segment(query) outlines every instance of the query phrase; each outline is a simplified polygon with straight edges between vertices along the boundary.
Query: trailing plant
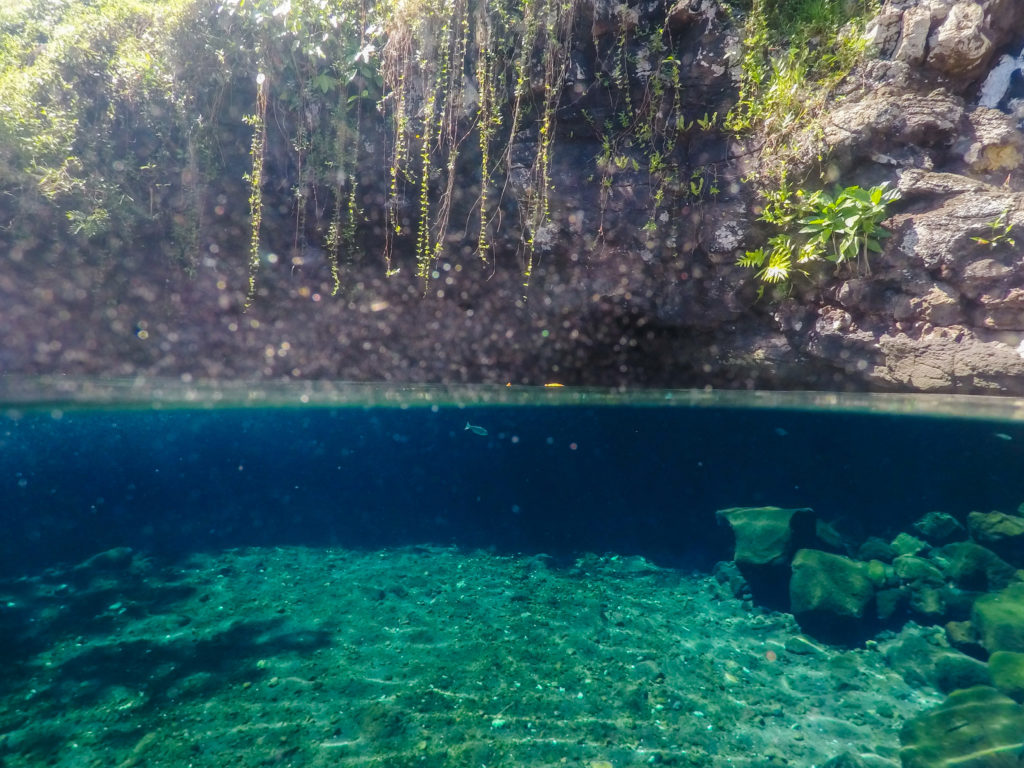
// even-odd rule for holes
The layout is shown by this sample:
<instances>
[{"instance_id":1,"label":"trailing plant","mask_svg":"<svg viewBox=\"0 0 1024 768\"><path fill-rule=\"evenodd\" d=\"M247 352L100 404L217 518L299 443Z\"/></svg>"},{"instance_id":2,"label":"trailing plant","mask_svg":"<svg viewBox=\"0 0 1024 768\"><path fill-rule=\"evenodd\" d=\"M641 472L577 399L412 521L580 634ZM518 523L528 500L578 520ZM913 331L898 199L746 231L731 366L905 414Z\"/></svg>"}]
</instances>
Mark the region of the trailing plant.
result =
<instances>
[{"instance_id":1,"label":"trailing plant","mask_svg":"<svg viewBox=\"0 0 1024 768\"><path fill-rule=\"evenodd\" d=\"M595 161L596 172L593 177L599 181L597 241L603 241L605 212L614 196L621 191L631 199L645 179L650 213L641 229L646 233L648 246L675 247L680 217L675 213L680 205L698 206L720 194L716 165L693 166L693 141L707 142L701 134L721 132L723 124L718 112L685 103L684 70L679 43L665 22L673 3L664 3L664 16L654 13L651 6L621 7L616 34L593 39L598 65L597 80L609 105L608 116L600 120L593 114L585 113L584 118L602 145ZM638 175L646 169L646 179Z\"/></svg>"},{"instance_id":2,"label":"trailing plant","mask_svg":"<svg viewBox=\"0 0 1024 768\"><path fill-rule=\"evenodd\" d=\"M517 247L524 285L529 284L538 256L550 240L556 136L561 116L577 108L568 94L570 51L579 28L576 0L24 0L0 5L0 220L0 238L16 237L21 227L45 230L43 210L85 248L112 253L130 238L176 239L173 251L193 269L218 251L209 240L229 227L203 232L204 220L223 222L249 215L244 262L249 272L244 304L253 303L261 262L302 264L312 245L323 245L330 272L330 293L337 293L362 234L373 232L374 214L381 210L385 275L399 273L395 245L400 241L425 289L450 261L472 252L494 269L498 232ZM602 111L593 132L603 140L597 163L602 209L621 189L649 197L649 238L671 238L678 204L697 205L717 194L715 167L692 168L688 143L700 131L721 131L722 118L702 104L683 115L685 67L666 21L672 2L657 7L621 6L616 30L600 39L598 85L582 96ZM367 162L381 124L385 129L384 200L363 197L374 191ZM228 168L234 180L213 189ZM271 224L289 221L280 233Z\"/></svg>"},{"instance_id":3,"label":"trailing plant","mask_svg":"<svg viewBox=\"0 0 1024 768\"><path fill-rule=\"evenodd\" d=\"M739 266L757 270L756 277L762 284L758 295L763 295L764 285L788 284L794 274L808 275L807 264L826 260L836 265L837 272L846 263L859 273L870 274L869 254L882 252L881 241L891 234L880 225L890 204L899 199L899 193L884 183L866 190L856 185L830 193L821 190L810 193L800 190L792 190L783 178L782 187L768 195L760 220L770 223L780 230L762 246L746 253L736 261Z\"/></svg>"},{"instance_id":4,"label":"trailing plant","mask_svg":"<svg viewBox=\"0 0 1024 768\"><path fill-rule=\"evenodd\" d=\"M738 101L724 118L724 128L738 135L760 133L766 152L776 148L797 129L805 126L823 106L832 90L850 71L864 52L864 37L859 32L878 4L872 0L752 0L748 5L736 2L731 6L733 14L742 19L743 37L739 65L740 72Z\"/></svg>"},{"instance_id":5,"label":"trailing plant","mask_svg":"<svg viewBox=\"0 0 1024 768\"><path fill-rule=\"evenodd\" d=\"M1004 245L1015 246L1015 240L1011 235L1013 225L1008 220L1009 208L1007 208L997 217L992 221L987 224L989 232L987 237L977 236L972 237L971 240L990 248L994 248Z\"/></svg>"},{"instance_id":6,"label":"trailing plant","mask_svg":"<svg viewBox=\"0 0 1024 768\"><path fill-rule=\"evenodd\" d=\"M252 137L250 147L251 170L244 176L249 186L250 236L248 255L249 272L245 308L249 307L254 299L256 291L255 277L260 264L260 235L263 211L263 173L267 135L266 126L267 94L266 75L261 70L256 77L257 89L256 112L243 118L244 122L252 128Z\"/></svg>"},{"instance_id":7,"label":"trailing plant","mask_svg":"<svg viewBox=\"0 0 1024 768\"><path fill-rule=\"evenodd\" d=\"M480 191L476 206L478 229L475 252L486 262L491 240L489 230L499 210L492 208L492 189L498 185L498 209L508 190L513 144L527 123L536 130L537 144L517 190L524 282L529 282L534 262L534 237L548 219L555 115L568 62L568 41L575 13L575 2L511 0L483 0L473 8L464 0L430 0L415 4L406 0L394 0L385 15L386 44L383 50L384 102L393 121L393 139L389 148L389 192L385 257L389 272L395 239L406 234L399 214L408 189L417 200L416 271L425 288L436 272L436 263L445 254L453 205L456 199L456 168L475 130L480 159Z\"/></svg>"}]
</instances>

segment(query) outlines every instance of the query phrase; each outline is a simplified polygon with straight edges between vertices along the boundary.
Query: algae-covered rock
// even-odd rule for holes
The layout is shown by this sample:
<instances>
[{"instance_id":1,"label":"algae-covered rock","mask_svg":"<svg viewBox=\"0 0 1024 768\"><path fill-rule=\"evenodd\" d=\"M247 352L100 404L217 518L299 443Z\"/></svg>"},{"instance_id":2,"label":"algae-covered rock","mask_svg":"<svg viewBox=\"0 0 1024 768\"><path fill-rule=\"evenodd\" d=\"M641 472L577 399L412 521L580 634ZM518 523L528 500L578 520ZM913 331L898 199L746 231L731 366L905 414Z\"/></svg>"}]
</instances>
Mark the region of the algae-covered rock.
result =
<instances>
[{"instance_id":1,"label":"algae-covered rock","mask_svg":"<svg viewBox=\"0 0 1024 768\"><path fill-rule=\"evenodd\" d=\"M1024 517L997 512L984 513L974 511L968 515L968 529L973 540L982 545L987 547L1016 565L1024 565Z\"/></svg>"},{"instance_id":2,"label":"algae-covered rock","mask_svg":"<svg viewBox=\"0 0 1024 768\"><path fill-rule=\"evenodd\" d=\"M912 719L905 724L900 734L901 748L900 755L903 768L1006 768L1020 765L1020 756L1024 746L1024 708L993 688L984 685L952 692L944 703Z\"/></svg>"},{"instance_id":3,"label":"algae-covered rock","mask_svg":"<svg viewBox=\"0 0 1024 768\"><path fill-rule=\"evenodd\" d=\"M806 508L787 509L771 506L759 507L737 507L718 510L716 515L730 525L735 537L734 559L738 564L759 566L784 564L796 548L796 542L806 537L814 535L815 523L813 510Z\"/></svg>"},{"instance_id":4,"label":"algae-covered rock","mask_svg":"<svg viewBox=\"0 0 1024 768\"><path fill-rule=\"evenodd\" d=\"M1024 584L1013 584L998 592L982 596L974 603L971 620L983 646L990 654L999 651L1024 652Z\"/></svg>"},{"instance_id":5,"label":"algae-covered rock","mask_svg":"<svg viewBox=\"0 0 1024 768\"><path fill-rule=\"evenodd\" d=\"M1012 582L1016 572L1015 568L989 549L974 542L956 542L943 547L935 553L942 563L945 574L955 585L963 589L985 591L1003 588Z\"/></svg>"},{"instance_id":6,"label":"algae-covered rock","mask_svg":"<svg viewBox=\"0 0 1024 768\"><path fill-rule=\"evenodd\" d=\"M911 588L909 607L913 613L932 622L940 620L949 613L949 591L943 588L937 588L923 584L915 584Z\"/></svg>"},{"instance_id":7,"label":"algae-covered rock","mask_svg":"<svg viewBox=\"0 0 1024 768\"><path fill-rule=\"evenodd\" d=\"M890 563L898 554L890 543L878 537L873 536L866 539L856 551L856 557L860 560L877 560Z\"/></svg>"},{"instance_id":8,"label":"algae-covered rock","mask_svg":"<svg viewBox=\"0 0 1024 768\"><path fill-rule=\"evenodd\" d=\"M931 564L928 560L912 555L901 555L892 562L896 574L903 583L920 583L936 586L945 584L945 578L938 568Z\"/></svg>"},{"instance_id":9,"label":"algae-covered rock","mask_svg":"<svg viewBox=\"0 0 1024 768\"><path fill-rule=\"evenodd\" d=\"M869 763L857 753L847 751L828 760L821 768L869 768Z\"/></svg>"},{"instance_id":10,"label":"algae-covered rock","mask_svg":"<svg viewBox=\"0 0 1024 768\"><path fill-rule=\"evenodd\" d=\"M956 518L949 514L941 511L931 511L914 523L913 527L919 536L930 544L937 546L961 539L966 536L965 528Z\"/></svg>"},{"instance_id":11,"label":"algae-covered rock","mask_svg":"<svg viewBox=\"0 0 1024 768\"><path fill-rule=\"evenodd\" d=\"M992 678L988 667L984 662L960 652L949 651L935 655L930 681L941 691L947 694L955 690L968 688L980 685L992 686Z\"/></svg>"},{"instance_id":12,"label":"algae-covered rock","mask_svg":"<svg viewBox=\"0 0 1024 768\"><path fill-rule=\"evenodd\" d=\"M989 513L971 512L968 516L968 529L972 538L982 544L1013 538L1024 540L1024 517L994 511Z\"/></svg>"},{"instance_id":13,"label":"algae-covered rock","mask_svg":"<svg viewBox=\"0 0 1024 768\"><path fill-rule=\"evenodd\" d=\"M874 559L867 561L868 574L877 589L897 586L899 582L896 571L893 567L879 560Z\"/></svg>"},{"instance_id":14,"label":"algae-covered rock","mask_svg":"<svg viewBox=\"0 0 1024 768\"><path fill-rule=\"evenodd\" d=\"M1024 653L1005 651L997 651L989 657L988 667L993 684L999 691L1015 700L1019 703L1024 702Z\"/></svg>"},{"instance_id":15,"label":"algae-covered rock","mask_svg":"<svg viewBox=\"0 0 1024 768\"><path fill-rule=\"evenodd\" d=\"M882 621L888 621L893 617L904 612L909 604L910 598L910 590L906 587L879 589L875 596L877 618Z\"/></svg>"},{"instance_id":16,"label":"algae-covered rock","mask_svg":"<svg viewBox=\"0 0 1024 768\"><path fill-rule=\"evenodd\" d=\"M839 617L861 618L867 606L876 593L870 565L847 557L810 549L800 549L792 560L792 576L790 582L790 599L791 609L794 614L827 614Z\"/></svg>"},{"instance_id":17,"label":"algae-covered rock","mask_svg":"<svg viewBox=\"0 0 1024 768\"><path fill-rule=\"evenodd\" d=\"M987 651L983 648L977 631L973 624L969 620L965 621L950 621L945 624L945 634L948 641L951 645L966 654L979 659L985 659L988 655Z\"/></svg>"},{"instance_id":18,"label":"algae-covered rock","mask_svg":"<svg viewBox=\"0 0 1024 768\"><path fill-rule=\"evenodd\" d=\"M890 544L899 556L908 555L915 555L927 549L928 545L922 540L907 533L903 532L895 537Z\"/></svg>"}]
</instances>

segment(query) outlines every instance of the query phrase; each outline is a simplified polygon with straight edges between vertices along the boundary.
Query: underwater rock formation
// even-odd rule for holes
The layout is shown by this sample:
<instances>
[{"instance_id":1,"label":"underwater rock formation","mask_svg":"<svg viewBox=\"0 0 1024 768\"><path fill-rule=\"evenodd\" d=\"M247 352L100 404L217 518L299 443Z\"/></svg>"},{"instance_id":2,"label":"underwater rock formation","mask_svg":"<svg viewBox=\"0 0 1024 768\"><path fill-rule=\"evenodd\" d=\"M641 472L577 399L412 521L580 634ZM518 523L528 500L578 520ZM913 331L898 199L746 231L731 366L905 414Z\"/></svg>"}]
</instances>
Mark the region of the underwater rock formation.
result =
<instances>
[{"instance_id":1,"label":"underwater rock formation","mask_svg":"<svg viewBox=\"0 0 1024 768\"><path fill-rule=\"evenodd\" d=\"M907 722L902 731L900 756L903 768L945 768L956 765L965 768L998 768L1017 764L1020 751L1024 748L1024 707L990 687L977 686L951 693L943 704Z\"/></svg>"},{"instance_id":2,"label":"underwater rock formation","mask_svg":"<svg viewBox=\"0 0 1024 768\"><path fill-rule=\"evenodd\" d=\"M1024 583L1014 583L997 592L984 595L974 603L971 620L983 647L990 653L1005 651L1024 653Z\"/></svg>"},{"instance_id":3,"label":"underwater rock formation","mask_svg":"<svg viewBox=\"0 0 1024 768\"><path fill-rule=\"evenodd\" d=\"M842 618L861 619L875 594L876 584L870 564L859 562L847 557L809 549L804 549L797 552L792 561L792 577L790 583L791 610L798 619L821 618L823 614L831 621Z\"/></svg>"},{"instance_id":4,"label":"underwater rock formation","mask_svg":"<svg viewBox=\"0 0 1024 768\"><path fill-rule=\"evenodd\" d=\"M1020 703L1024 702L1024 653L1008 651L996 651L989 659L988 665L994 686L1002 693Z\"/></svg>"}]
</instances>

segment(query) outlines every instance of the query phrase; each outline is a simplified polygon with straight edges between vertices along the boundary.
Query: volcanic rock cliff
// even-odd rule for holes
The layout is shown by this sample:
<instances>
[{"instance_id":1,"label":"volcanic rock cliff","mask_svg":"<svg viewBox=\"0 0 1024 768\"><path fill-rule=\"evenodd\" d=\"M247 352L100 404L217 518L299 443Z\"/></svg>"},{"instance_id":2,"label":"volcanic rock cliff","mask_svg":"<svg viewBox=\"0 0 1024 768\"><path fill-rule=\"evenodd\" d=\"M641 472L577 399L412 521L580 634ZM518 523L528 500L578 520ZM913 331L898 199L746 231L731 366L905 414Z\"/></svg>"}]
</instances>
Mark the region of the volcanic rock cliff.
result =
<instances>
[{"instance_id":1,"label":"volcanic rock cliff","mask_svg":"<svg viewBox=\"0 0 1024 768\"><path fill-rule=\"evenodd\" d=\"M783 145L768 145L763 131L738 135L723 124L739 98L742 34L735 15L713 0L680 0L674 5L583 0L576 11L552 124L524 119L509 138L503 188L492 190L492 256L485 264L475 257L480 235L470 221L481 194L479 150L466 145L452 167L450 222L428 281L416 279L409 234L396 238L390 278L380 257L389 216L413 233L418 209L414 195L389 192L386 125L369 105L381 95L368 85L357 175L362 202L357 234L363 256L345 260L340 294L330 296L330 267L323 244L297 234L293 204L297 177L287 135L267 144L263 251L250 308L244 311L248 230L244 174L249 135L243 128L217 146L231 173L207 183L199 257L186 277L154 247L117 241L118 258L98 256L69 264L43 234L6 243L9 264L0 284L6 338L0 359L5 372L388 380L837 389L1022 394L1024 387L1024 140L1014 91L1023 73L1024 5L1010 0L888 0L867 26L867 54L834 89L823 112ZM887 181L901 193L883 224L892 233L866 269L829 269L794 281L787 296L759 296L753 274L735 261L770 235L760 215L766 189L783 173L800 184L870 187ZM651 144L610 139L616 120L639 132L644 80L667 61L679 69L678 98L670 110L650 110L653 131L673 130L681 137L667 158L651 158ZM305 227L325 234L324 207L313 191ZM538 183L545 185L543 224L531 227L522 211L538 198ZM664 159L677 169L662 190L652 168ZM483 96L465 87L465 121ZM666 30L670 49L638 30ZM445 195L444 176L427 179L434 195ZM287 125L291 117L275 113L266 122ZM537 157L548 158L544 176L536 176Z\"/></svg>"}]
</instances>

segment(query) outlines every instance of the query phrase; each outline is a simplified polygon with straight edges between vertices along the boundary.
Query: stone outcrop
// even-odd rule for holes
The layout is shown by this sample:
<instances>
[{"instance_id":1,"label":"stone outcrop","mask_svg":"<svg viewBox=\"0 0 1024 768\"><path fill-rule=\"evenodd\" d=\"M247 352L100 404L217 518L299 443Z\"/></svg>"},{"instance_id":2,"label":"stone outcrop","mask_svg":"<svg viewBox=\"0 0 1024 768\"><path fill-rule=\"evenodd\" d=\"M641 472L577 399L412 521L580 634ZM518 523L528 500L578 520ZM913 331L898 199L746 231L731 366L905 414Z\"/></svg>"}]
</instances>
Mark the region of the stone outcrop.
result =
<instances>
[{"instance_id":1,"label":"stone outcrop","mask_svg":"<svg viewBox=\"0 0 1024 768\"><path fill-rule=\"evenodd\" d=\"M988 664L993 684L1000 692L1020 703L1024 701L1024 653L1005 651L997 651L990 656Z\"/></svg>"},{"instance_id":2,"label":"stone outcrop","mask_svg":"<svg viewBox=\"0 0 1024 768\"><path fill-rule=\"evenodd\" d=\"M975 91L1001 48L1024 34L1024 7L999 0L984 2L889 0L866 32L875 56L841 87L842 96L799 143L815 149L784 160L791 167L810 175L824 168L829 177L868 185L893 179L902 195L887 225L893 233L869 274L849 274L814 295L801 298L775 318L795 351L819 366L832 368L840 379L877 389L952 392L1024 393L1024 259L1017 235L1024 236L1024 133L1012 115L974 103Z\"/></svg>"},{"instance_id":3,"label":"stone outcrop","mask_svg":"<svg viewBox=\"0 0 1024 768\"><path fill-rule=\"evenodd\" d=\"M813 536L815 519L813 512L810 508L788 509L773 507L739 507L719 510L716 514L720 521L729 525L735 537L734 561L741 566L755 566L786 565L801 541L807 541Z\"/></svg>"}]
</instances>

